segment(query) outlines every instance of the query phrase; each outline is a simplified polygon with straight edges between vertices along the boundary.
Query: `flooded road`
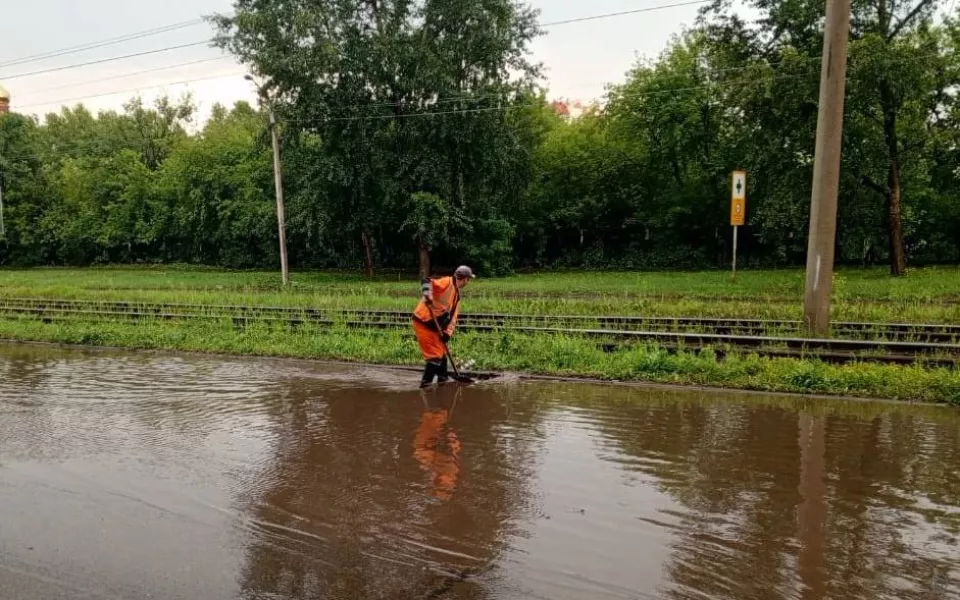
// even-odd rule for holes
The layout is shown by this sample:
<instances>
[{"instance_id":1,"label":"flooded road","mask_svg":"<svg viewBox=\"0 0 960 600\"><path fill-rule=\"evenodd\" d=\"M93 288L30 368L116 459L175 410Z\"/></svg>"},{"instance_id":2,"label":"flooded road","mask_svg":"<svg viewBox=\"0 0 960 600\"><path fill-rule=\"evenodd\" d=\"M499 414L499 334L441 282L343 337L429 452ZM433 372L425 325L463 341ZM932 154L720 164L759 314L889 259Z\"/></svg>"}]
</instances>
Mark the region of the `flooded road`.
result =
<instances>
[{"instance_id":1,"label":"flooded road","mask_svg":"<svg viewBox=\"0 0 960 600\"><path fill-rule=\"evenodd\" d=\"M554 599L960 599L960 413L935 407L713 395L580 384L499 382L418 392L415 373L299 362L6 346L0 348L0 599L68 599Z\"/></svg>"}]
</instances>

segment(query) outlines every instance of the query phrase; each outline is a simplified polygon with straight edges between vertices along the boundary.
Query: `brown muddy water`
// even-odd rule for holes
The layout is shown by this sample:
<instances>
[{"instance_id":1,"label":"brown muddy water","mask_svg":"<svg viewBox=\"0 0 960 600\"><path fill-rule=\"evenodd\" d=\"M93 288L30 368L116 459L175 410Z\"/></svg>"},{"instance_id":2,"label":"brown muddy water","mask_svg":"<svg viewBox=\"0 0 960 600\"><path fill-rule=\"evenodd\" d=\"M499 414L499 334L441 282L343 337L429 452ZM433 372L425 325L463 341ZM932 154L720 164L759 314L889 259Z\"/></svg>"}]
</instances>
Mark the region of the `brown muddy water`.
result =
<instances>
[{"instance_id":1,"label":"brown muddy water","mask_svg":"<svg viewBox=\"0 0 960 600\"><path fill-rule=\"evenodd\" d=\"M496 382L418 392L415 373L299 362L10 346L0 347L0 595L3 600L47 599L552 599L929 599L960 598L960 418L955 410L933 407L702 394L583 384Z\"/></svg>"}]
</instances>

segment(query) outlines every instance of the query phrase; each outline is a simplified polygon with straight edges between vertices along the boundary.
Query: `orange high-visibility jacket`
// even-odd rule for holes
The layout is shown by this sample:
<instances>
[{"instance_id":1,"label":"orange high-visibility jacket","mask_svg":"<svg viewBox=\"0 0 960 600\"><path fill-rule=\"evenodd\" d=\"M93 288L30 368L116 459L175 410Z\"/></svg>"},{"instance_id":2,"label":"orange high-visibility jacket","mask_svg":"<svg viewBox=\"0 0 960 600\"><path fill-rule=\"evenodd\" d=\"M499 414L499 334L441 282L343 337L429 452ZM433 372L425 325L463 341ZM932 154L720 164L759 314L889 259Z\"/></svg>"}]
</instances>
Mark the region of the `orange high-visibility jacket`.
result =
<instances>
[{"instance_id":1,"label":"orange high-visibility jacket","mask_svg":"<svg viewBox=\"0 0 960 600\"><path fill-rule=\"evenodd\" d=\"M428 305L421 299L414 311L414 319L433 330L437 330L432 318L435 317L442 331L452 336L459 314L460 294L453 277L443 277L435 279L423 280L422 285L422 295L432 291L433 305Z\"/></svg>"}]
</instances>

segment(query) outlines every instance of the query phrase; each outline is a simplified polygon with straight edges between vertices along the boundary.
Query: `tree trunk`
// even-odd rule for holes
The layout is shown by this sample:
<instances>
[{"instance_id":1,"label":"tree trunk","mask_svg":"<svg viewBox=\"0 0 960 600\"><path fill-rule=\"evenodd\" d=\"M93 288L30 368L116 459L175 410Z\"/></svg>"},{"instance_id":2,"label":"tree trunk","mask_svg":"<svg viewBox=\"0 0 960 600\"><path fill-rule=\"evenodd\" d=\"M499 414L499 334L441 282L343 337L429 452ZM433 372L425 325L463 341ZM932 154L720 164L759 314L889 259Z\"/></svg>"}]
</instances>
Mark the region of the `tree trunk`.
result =
<instances>
[{"instance_id":1,"label":"tree trunk","mask_svg":"<svg viewBox=\"0 0 960 600\"><path fill-rule=\"evenodd\" d=\"M888 207L890 251L890 270L892 276L901 276L905 274L906 268L906 263L903 234L901 201L900 166L896 160L890 164L888 180Z\"/></svg>"},{"instance_id":2,"label":"tree trunk","mask_svg":"<svg viewBox=\"0 0 960 600\"><path fill-rule=\"evenodd\" d=\"M889 241L890 273L894 276L901 276L905 274L906 266L902 219L900 168L898 140L896 128L896 109L887 104L884 108L884 132L889 160L887 188L888 225Z\"/></svg>"},{"instance_id":3,"label":"tree trunk","mask_svg":"<svg viewBox=\"0 0 960 600\"><path fill-rule=\"evenodd\" d=\"M419 259L419 275L421 279L429 278L430 274L430 248L422 241L418 241Z\"/></svg>"},{"instance_id":4,"label":"tree trunk","mask_svg":"<svg viewBox=\"0 0 960 600\"><path fill-rule=\"evenodd\" d=\"M366 276L372 279L375 275L373 256L372 242L368 233L365 231L361 233L361 237L364 249L364 264Z\"/></svg>"}]
</instances>

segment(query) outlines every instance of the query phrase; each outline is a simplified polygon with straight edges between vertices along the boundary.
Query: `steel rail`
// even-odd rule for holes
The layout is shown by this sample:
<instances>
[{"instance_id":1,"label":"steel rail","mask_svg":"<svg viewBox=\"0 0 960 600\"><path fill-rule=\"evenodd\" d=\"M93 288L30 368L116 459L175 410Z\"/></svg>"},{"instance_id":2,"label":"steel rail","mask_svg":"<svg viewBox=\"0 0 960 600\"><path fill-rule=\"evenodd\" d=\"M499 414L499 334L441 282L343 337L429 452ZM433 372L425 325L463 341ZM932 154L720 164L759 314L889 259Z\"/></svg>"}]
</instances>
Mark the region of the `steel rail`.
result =
<instances>
[{"instance_id":1,"label":"steel rail","mask_svg":"<svg viewBox=\"0 0 960 600\"><path fill-rule=\"evenodd\" d=\"M793 356L819 358L833 362L865 361L905 363L919 361L942 365L956 365L960 360L960 344L938 344L910 341L839 339L823 339L761 335L738 335L703 332L681 332L499 325L465 321L460 324L462 329L481 332L507 331L532 335L568 335L597 339L601 346L610 351L639 343L652 344L671 350L689 349L699 351L707 348L724 353L731 350L755 352L767 356ZM331 318L317 315L275 314L271 315L202 313L183 311L148 311L99 309L95 307L77 308L63 306L73 301L62 301L60 306L29 307L0 303L0 316L38 319L49 322L76 319L107 321L122 319L135 321L155 319L168 320L230 320L234 326L246 326L256 322L296 327L306 325L332 326L339 324L354 328L401 328L409 326L409 316L402 312L403 319L391 318L389 311L382 320Z\"/></svg>"},{"instance_id":2,"label":"steel rail","mask_svg":"<svg viewBox=\"0 0 960 600\"><path fill-rule=\"evenodd\" d=\"M535 324L555 327L572 326L595 329L691 331L695 333L709 332L719 334L766 335L801 337L801 321L730 318L564 315L536 315L481 313L468 313L461 316L461 324L512 326ZM298 316L328 320L352 317L356 318L409 320L409 313L404 311L349 309L317 309L306 307L251 306L165 303L144 302L21 298L0 298L0 307L33 308L75 308L86 307L116 311L133 310L161 313L187 310L225 315ZM851 337L897 341L924 341L930 343L951 343L960 341L960 325L935 324L847 322L839 322L834 324L834 335L838 337Z\"/></svg>"}]
</instances>

